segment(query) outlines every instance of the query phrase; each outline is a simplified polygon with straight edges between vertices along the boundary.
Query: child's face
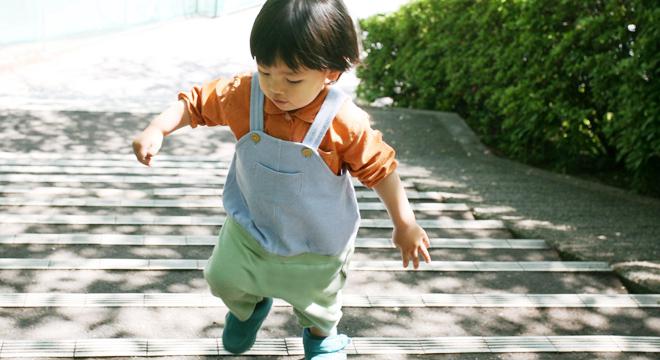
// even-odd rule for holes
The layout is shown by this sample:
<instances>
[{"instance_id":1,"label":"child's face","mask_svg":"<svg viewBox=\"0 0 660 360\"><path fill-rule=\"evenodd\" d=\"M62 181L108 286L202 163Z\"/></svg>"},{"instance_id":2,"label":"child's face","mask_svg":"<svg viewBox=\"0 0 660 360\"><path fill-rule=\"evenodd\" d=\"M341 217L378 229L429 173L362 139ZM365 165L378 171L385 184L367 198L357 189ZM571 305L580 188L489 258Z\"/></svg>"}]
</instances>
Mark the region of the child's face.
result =
<instances>
[{"instance_id":1,"label":"child's face","mask_svg":"<svg viewBox=\"0 0 660 360\"><path fill-rule=\"evenodd\" d=\"M313 101L323 89L327 82L337 80L340 72L327 70L321 71L302 68L295 72L280 61L271 66L258 65L260 86L265 95L280 109L284 111L291 111L304 107Z\"/></svg>"}]
</instances>

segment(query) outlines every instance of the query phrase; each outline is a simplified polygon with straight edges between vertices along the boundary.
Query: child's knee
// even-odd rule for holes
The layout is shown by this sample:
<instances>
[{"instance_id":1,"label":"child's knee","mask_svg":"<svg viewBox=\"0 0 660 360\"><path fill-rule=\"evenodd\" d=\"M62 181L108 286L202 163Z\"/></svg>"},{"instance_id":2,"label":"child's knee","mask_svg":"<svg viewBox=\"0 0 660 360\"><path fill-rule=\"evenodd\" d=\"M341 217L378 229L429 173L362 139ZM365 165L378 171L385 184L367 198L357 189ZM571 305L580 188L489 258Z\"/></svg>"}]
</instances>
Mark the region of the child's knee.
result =
<instances>
[{"instance_id":1,"label":"child's knee","mask_svg":"<svg viewBox=\"0 0 660 360\"><path fill-rule=\"evenodd\" d=\"M217 268L212 267L212 263L210 260L204 269L203 273L206 281L209 286L210 290L213 295L218 297L222 297L223 292L226 292L230 289L234 288L233 283L230 278L226 276L227 272Z\"/></svg>"},{"instance_id":2,"label":"child's knee","mask_svg":"<svg viewBox=\"0 0 660 360\"><path fill-rule=\"evenodd\" d=\"M233 300L238 298L242 298L246 291L246 287L247 283L245 274L242 272L240 267L230 265L228 261L220 260L214 262L212 257L204 268L204 277L213 295L224 300Z\"/></svg>"}]
</instances>

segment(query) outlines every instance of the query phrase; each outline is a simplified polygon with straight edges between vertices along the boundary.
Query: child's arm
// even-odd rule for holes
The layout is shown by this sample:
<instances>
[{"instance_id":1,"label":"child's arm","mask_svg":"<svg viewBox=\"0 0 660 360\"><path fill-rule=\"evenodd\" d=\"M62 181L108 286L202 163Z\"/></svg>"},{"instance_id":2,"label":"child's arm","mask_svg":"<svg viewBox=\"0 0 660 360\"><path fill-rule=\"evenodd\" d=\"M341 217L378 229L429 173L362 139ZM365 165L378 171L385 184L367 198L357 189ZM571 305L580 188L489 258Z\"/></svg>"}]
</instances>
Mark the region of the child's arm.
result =
<instances>
[{"instance_id":1,"label":"child's arm","mask_svg":"<svg viewBox=\"0 0 660 360\"><path fill-rule=\"evenodd\" d=\"M190 125L190 115L184 101L180 100L158 115L134 140L132 144L134 152L139 162L147 166L151 166L153 157L157 154L161 147L164 137L181 128Z\"/></svg>"},{"instance_id":2,"label":"child's arm","mask_svg":"<svg viewBox=\"0 0 660 360\"><path fill-rule=\"evenodd\" d=\"M410 260L412 259L414 269L418 269L419 265L419 258L420 252L426 263L430 263L431 259L427 249L431 245L426 233L423 228L417 224L414 213L410 205L396 170L379 182L374 188L384 204L394 224L393 239L394 244L400 249L404 268L407 268Z\"/></svg>"}]
</instances>

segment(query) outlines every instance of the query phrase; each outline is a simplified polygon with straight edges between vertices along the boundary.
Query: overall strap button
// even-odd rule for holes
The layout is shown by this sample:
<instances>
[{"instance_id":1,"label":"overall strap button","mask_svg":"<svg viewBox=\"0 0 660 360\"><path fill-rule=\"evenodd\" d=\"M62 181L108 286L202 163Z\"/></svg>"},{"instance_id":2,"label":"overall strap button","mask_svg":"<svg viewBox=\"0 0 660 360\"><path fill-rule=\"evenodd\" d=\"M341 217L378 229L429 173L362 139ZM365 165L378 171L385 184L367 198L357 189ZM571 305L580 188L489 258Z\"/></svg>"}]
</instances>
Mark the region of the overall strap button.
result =
<instances>
[{"instance_id":1,"label":"overall strap button","mask_svg":"<svg viewBox=\"0 0 660 360\"><path fill-rule=\"evenodd\" d=\"M313 155L313 151L311 149L307 148L306 148L302 150L302 155L306 158L308 158L312 156Z\"/></svg>"},{"instance_id":2,"label":"overall strap button","mask_svg":"<svg viewBox=\"0 0 660 360\"><path fill-rule=\"evenodd\" d=\"M254 132L251 136L251 138L254 143L258 143L261 139L259 134L255 133Z\"/></svg>"}]
</instances>

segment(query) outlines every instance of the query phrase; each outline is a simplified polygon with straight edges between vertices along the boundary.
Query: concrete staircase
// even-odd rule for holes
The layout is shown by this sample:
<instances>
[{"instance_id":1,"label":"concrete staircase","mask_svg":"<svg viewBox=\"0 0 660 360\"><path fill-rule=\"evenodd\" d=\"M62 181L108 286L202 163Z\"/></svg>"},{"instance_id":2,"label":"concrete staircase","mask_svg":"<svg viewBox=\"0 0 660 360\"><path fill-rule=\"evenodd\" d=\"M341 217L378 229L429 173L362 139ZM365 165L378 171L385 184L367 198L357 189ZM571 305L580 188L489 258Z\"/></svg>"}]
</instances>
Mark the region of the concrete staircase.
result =
<instances>
[{"instance_id":1,"label":"concrete staircase","mask_svg":"<svg viewBox=\"0 0 660 360\"><path fill-rule=\"evenodd\" d=\"M225 216L220 202L229 156L159 156L156 168L145 168L128 155L0 152L0 358L79 357L194 359L227 355L220 340L226 307L209 293L201 273ZM660 294L636 295L627 293L606 262L563 261L542 239L515 239L501 221L475 219L468 195L449 188L421 192L424 173L403 163L400 171L419 220L432 238L432 264L422 264L420 271L403 270L398 252L390 243L391 224L384 209L373 192L356 183L363 220L345 291L344 317L339 329L354 339L347 351L353 358L490 359L655 359L660 350L659 321ZM302 358L301 334L289 305L277 301L253 349L244 356L259 355L274 358Z\"/></svg>"}]
</instances>

